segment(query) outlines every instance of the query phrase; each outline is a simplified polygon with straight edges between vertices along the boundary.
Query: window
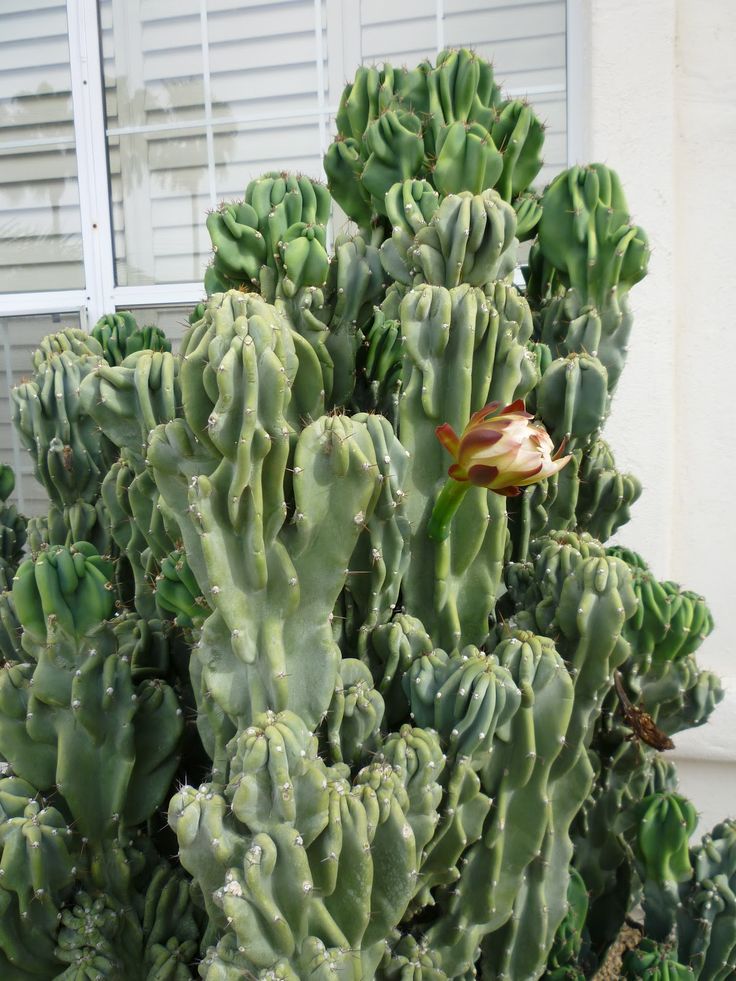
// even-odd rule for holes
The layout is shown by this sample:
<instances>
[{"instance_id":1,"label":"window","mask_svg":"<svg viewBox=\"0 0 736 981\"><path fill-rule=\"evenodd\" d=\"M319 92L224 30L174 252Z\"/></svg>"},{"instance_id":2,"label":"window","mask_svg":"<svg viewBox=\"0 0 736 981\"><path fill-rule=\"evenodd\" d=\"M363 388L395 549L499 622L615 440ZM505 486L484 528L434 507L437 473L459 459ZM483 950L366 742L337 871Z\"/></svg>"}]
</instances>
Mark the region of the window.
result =
<instances>
[{"instance_id":1,"label":"window","mask_svg":"<svg viewBox=\"0 0 736 981\"><path fill-rule=\"evenodd\" d=\"M112 309L139 309L142 322L161 322L177 340L191 308L202 296L202 277L211 250L203 218L220 201L241 196L248 181L270 169L291 169L322 176L322 154L332 138L333 119L344 84L360 63L415 63L448 46L471 46L494 61L497 79L512 96L527 96L547 125L547 156L540 182L566 165L567 97L566 0L307 0L4 0L0 41L0 392L0 458L22 468L18 492L27 511L44 508L9 421L9 387L28 369L30 352L43 335L63 325L89 326Z\"/></svg>"}]
</instances>

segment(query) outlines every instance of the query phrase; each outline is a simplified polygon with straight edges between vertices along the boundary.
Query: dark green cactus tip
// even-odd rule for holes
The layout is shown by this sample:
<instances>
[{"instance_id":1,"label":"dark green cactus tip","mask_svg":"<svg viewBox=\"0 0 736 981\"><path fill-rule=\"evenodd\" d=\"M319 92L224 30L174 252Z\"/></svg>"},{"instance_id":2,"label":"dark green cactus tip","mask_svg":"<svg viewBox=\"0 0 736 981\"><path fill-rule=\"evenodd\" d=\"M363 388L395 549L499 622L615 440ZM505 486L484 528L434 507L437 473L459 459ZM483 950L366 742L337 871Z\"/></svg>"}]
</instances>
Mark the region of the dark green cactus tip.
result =
<instances>
[{"instance_id":1,"label":"dark green cactus tip","mask_svg":"<svg viewBox=\"0 0 736 981\"><path fill-rule=\"evenodd\" d=\"M568 908L565 916L557 930L547 963L547 971L545 978L549 981L570 981L586 977L580 965L584 962L585 925L589 907L587 887L577 869L571 868L567 891Z\"/></svg>"},{"instance_id":2,"label":"dark green cactus tip","mask_svg":"<svg viewBox=\"0 0 736 981\"><path fill-rule=\"evenodd\" d=\"M562 282L575 290L590 303L602 310L612 292L622 295L646 275L649 251L646 235L640 227L631 225L626 202L618 176L602 164L593 164L588 167L573 167L557 176L545 191L542 200L542 215L539 225L539 247L544 257L557 271Z\"/></svg>"},{"instance_id":3,"label":"dark green cactus tip","mask_svg":"<svg viewBox=\"0 0 736 981\"><path fill-rule=\"evenodd\" d=\"M12 492L15 484L15 478L12 468L0 464L0 591L12 588L12 580L18 565L22 559L27 537L27 531L28 523L24 516L18 513L15 505L3 503Z\"/></svg>"},{"instance_id":4,"label":"dark green cactus tip","mask_svg":"<svg viewBox=\"0 0 736 981\"><path fill-rule=\"evenodd\" d=\"M394 224L387 194L394 183L405 181L430 184L441 196L467 191L477 194L495 186L503 200L511 203L530 186L541 166L543 127L529 106L519 100L503 102L490 65L468 49L441 51L434 66L426 62L414 71L397 72L387 63L383 69L360 69L343 93L336 119L339 134L325 155L324 164L331 194L344 210L362 228L384 223L387 217ZM524 230L528 235L536 221L529 208Z\"/></svg>"},{"instance_id":5,"label":"dark green cactus tip","mask_svg":"<svg viewBox=\"0 0 736 981\"><path fill-rule=\"evenodd\" d=\"M155 582L155 595L158 606L167 614L173 614L177 626L188 628L201 626L211 611L188 565L186 555L182 549L176 549L167 555L161 563L161 571Z\"/></svg>"},{"instance_id":6,"label":"dark green cactus tip","mask_svg":"<svg viewBox=\"0 0 736 981\"><path fill-rule=\"evenodd\" d=\"M115 604L112 582L114 571L113 563L99 555L94 547L86 542L78 542L71 546L53 546L21 564L13 582L13 600L18 617L25 631L36 639L45 641L48 629L57 629L70 636L79 638L98 627L112 616Z\"/></svg>"},{"instance_id":7,"label":"dark green cactus tip","mask_svg":"<svg viewBox=\"0 0 736 981\"><path fill-rule=\"evenodd\" d=\"M254 287L272 300L281 293L290 299L303 288L322 287L327 279L329 261L326 250L326 227L330 210L330 198L326 188L317 182L296 174L270 172L251 182L246 189L244 201L224 204L207 217L207 226L213 246L213 261L205 276L205 289L209 295L231 289L250 291Z\"/></svg>"},{"instance_id":8,"label":"dark green cactus tip","mask_svg":"<svg viewBox=\"0 0 736 981\"><path fill-rule=\"evenodd\" d=\"M32 355L32 363L35 370L39 371L44 363L52 361L55 356L66 355L75 358L81 358L92 357L96 359L103 356L103 348L96 337L79 328L66 328L61 331L46 336Z\"/></svg>"},{"instance_id":9,"label":"dark green cactus tip","mask_svg":"<svg viewBox=\"0 0 736 981\"><path fill-rule=\"evenodd\" d=\"M4 464L0 464L0 501L6 501L15 488L15 476L13 470L10 466Z\"/></svg>"},{"instance_id":10,"label":"dark green cactus tip","mask_svg":"<svg viewBox=\"0 0 736 981\"><path fill-rule=\"evenodd\" d=\"M687 880L693 872L688 849L689 839L697 826L697 814L692 804L686 799L674 792L663 792L644 797L637 809L638 828L636 847L644 867L646 876L657 882L681 882Z\"/></svg>"},{"instance_id":11,"label":"dark green cactus tip","mask_svg":"<svg viewBox=\"0 0 736 981\"><path fill-rule=\"evenodd\" d=\"M199 302L188 316L188 323L191 325L195 324L203 318L206 307L205 302ZM208 294L219 291L217 290L205 290Z\"/></svg>"},{"instance_id":12,"label":"dark green cactus tip","mask_svg":"<svg viewBox=\"0 0 736 981\"><path fill-rule=\"evenodd\" d=\"M661 943L643 936L638 946L625 952L622 959L622 978L628 981L639 979L646 981L692 981L695 977L691 968L677 962L677 951L671 944Z\"/></svg>"},{"instance_id":13,"label":"dark green cactus tip","mask_svg":"<svg viewBox=\"0 0 736 981\"><path fill-rule=\"evenodd\" d=\"M127 356L141 350L164 351L171 351L171 345L162 330L155 326L139 327L132 313L125 311L103 316L93 327L91 334L99 343L107 362L113 366L121 364Z\"/></svg>"},{"instance_id":14,"label":"dark green cactus tip","mask_svg":"<svg viewBox=\"0 0 736 981\"><path fill-rule=\"evenodd\" d=\"M382 261L387 272L406 285L428 284L448 288L456 287L463 283L480 287L505 278L516 265L516 217L513 209L491 188L475 195L465 190L447 197L437 206L436 202L427 221L415 220L411 225L395 223L391 238L381 248ZM404 187L407 192L418 182L406 182Z\"/></svg>"},{"instance_id":15,"label":"dark green cactus tip","mask_svg":"<svg viewBox=\"0 0 736 981\"><path fill-rule=\"evenodd\" d=\"M374 687L371 672L360 660L345 658L340 662L338 679L332 701L327 711L327 741L333 762L346 764L351 767L362 761L366 762L376 751L380 743L381 725L385 710L384 701L381 695Z\"/></svg>"}]
</instances>

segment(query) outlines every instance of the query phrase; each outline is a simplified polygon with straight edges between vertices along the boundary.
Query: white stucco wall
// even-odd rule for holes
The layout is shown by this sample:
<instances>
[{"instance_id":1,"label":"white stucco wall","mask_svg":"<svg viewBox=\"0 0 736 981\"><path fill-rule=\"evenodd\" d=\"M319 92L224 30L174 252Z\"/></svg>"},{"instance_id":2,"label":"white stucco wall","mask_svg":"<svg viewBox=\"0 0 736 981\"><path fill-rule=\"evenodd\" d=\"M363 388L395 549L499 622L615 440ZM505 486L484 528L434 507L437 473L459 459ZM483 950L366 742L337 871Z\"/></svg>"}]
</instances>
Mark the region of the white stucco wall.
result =
<instances>
[{"instance_id":1,"label":"white stucco wall","mask_svg":"<svg viewBox=\"0 0 736 981\"><path fill-rule=\"evenodd\" d=\"M693 797L705 826L736 809L736 452L730 440L736 359L736 330L730 309L736 262L736 5L732 0L575 0L570 3L571 83L580 87L571 104L579 119L573 124L580 161L601 160L621 174L634 220L646 227L653 248L649 277L632 292L636 321L629 357L606 432L620 467L637 473L645 487L632 521L618 538L641 552L659 576L673 579L707 596L717 627L700 652L700 662L725 677L727 696L710 725L677 738L682 788Z\"/></svg>"}]
</instances>

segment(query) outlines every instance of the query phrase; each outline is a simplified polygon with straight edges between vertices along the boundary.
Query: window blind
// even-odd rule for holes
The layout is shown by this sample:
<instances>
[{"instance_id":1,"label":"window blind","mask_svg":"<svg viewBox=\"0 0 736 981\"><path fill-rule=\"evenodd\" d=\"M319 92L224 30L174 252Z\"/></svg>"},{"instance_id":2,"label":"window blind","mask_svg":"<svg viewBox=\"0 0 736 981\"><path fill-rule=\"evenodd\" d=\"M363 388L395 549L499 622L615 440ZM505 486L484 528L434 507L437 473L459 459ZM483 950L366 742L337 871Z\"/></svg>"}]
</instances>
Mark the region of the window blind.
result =
<instances>
[{"instance_id":1,"label":"window blind","mask_svg":"<svg viewBox=\"0 0 736 981\"><path fill-rule=\"evenodd\" d=\"M148 0L100 0L100 11L106 96L117 279L120 285L200 280L209 255L209 242L204 224L205 213L223 199L241 197L248 181L269 169L290 169L319 174L321 167L315 4L310 0L292 0L267 4L243 3L239 0L187 0L176 5Z\"/></svg>"},{"instance_id":2,"label":"window blind","mask_svg":"<svg viewBox=\"0 0 736 981\"><path fill-rule=\"evenodd\" d=\"M19 292L83 286L81 237L65 3L61 0L4 0L0 14L0 292Z\"/></svg>"}]
</instances>

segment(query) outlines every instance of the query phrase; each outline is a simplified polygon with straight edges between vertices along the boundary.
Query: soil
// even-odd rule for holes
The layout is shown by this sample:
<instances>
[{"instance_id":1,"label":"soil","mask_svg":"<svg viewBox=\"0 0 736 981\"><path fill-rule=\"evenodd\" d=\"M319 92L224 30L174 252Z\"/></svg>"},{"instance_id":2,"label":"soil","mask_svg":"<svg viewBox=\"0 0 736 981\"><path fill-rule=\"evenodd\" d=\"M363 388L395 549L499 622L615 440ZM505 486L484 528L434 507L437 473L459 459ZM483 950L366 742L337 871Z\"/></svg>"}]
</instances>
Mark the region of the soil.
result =
<instances>
[{"instance_id":1,"label":"soil","mask_svg":"<svg viewBox=\"0 0 736 981\"><path fill-rule=\"evenodd\" d=\"M642 930L633 925L625 924L617 940L610 949L603 965L595 975L593 981L620 981L621 975L621 961L625 952L637 946L642 935Z\"/></svg>"}]
</instances>

